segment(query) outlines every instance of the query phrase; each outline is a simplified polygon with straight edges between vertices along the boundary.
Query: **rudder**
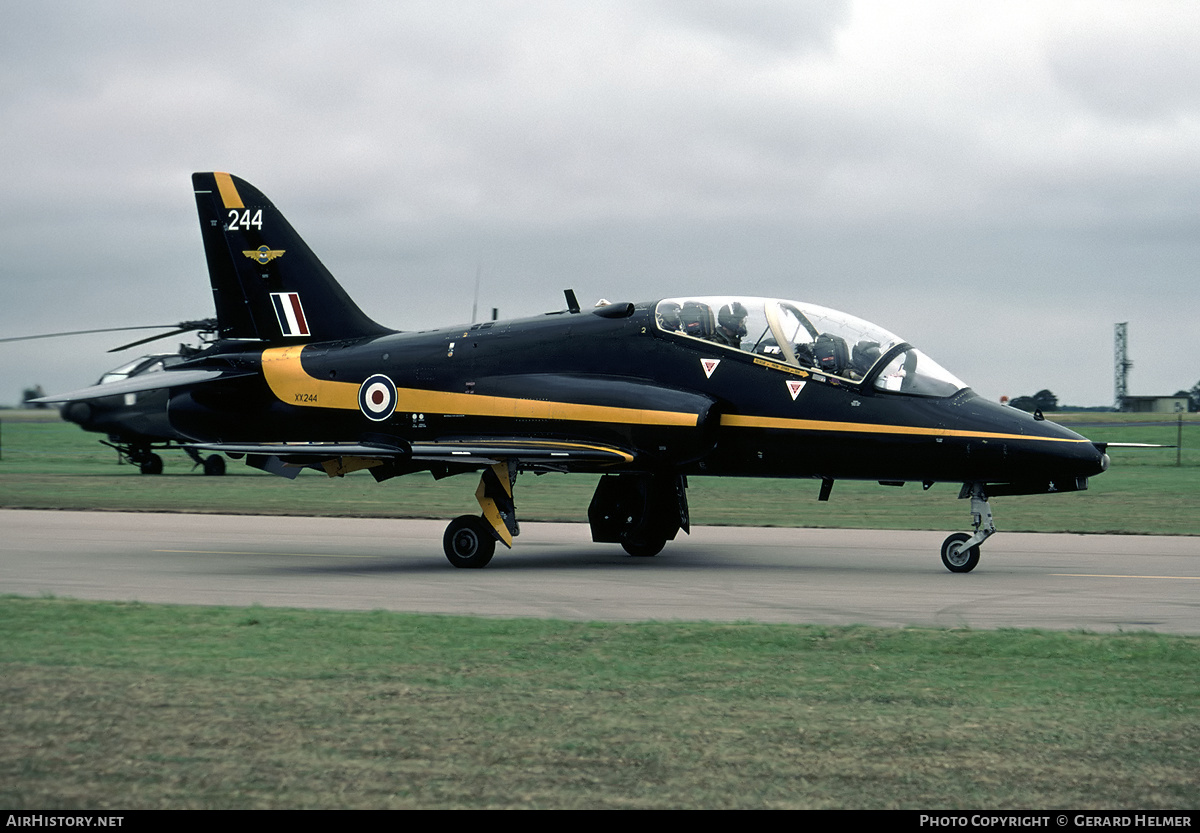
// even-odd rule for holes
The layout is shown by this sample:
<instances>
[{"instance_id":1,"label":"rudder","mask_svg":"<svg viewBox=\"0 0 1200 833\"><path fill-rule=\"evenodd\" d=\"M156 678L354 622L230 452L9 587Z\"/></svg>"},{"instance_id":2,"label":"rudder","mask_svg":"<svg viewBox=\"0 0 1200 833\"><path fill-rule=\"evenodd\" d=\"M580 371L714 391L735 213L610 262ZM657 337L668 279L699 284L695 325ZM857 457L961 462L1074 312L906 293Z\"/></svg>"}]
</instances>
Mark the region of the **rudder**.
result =
<instances>
[{"instance_id":1,"label":"rudder","mask_svg":"<svg viewBox=\"0 0 1200 833\"><path fill-rule=\"evenodd\" d=\"M221 338L256 339L274 343L294 343L375 336L393 332L366 316L283 216L263 194L244 180L223 172L194 173L192 178Z\"/></svg>"}]
</instances>

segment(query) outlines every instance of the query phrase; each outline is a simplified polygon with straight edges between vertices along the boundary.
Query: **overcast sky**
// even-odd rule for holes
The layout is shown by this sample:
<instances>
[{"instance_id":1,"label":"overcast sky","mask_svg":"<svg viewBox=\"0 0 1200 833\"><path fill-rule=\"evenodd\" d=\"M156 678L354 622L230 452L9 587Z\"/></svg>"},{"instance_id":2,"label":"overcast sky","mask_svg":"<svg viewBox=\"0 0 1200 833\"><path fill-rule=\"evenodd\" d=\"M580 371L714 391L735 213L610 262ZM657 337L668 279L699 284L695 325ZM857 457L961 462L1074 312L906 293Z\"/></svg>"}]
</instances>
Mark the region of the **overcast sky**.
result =
<instances>
[{"instance_id":1,"label":"overcast sky","mask_svg":"<svg viewBox=\"0 0 1200 833\"><path fill-rule=\"evenodd\" d=\"M1169 394L1200 381L1197 271L1200 264L1200 4L1193 2L798 2L794 0L613 0L525 2L69 2L0 0L0 337L91 327L163 324L213 315L189 175L196 170L228 170L257 185L279 207L369 315L400 330L469 322L477 270L480 316L516 317L561 308L567 286L584 302L727 293L791 298L845 310L899 333L991 399L1050 389L1066 404L1101 405L1113 402L1113 323L1129 321L1132 394ZM78 388L139 351L107 356L124 334L0 345L0 404L17 402L22 388L39 382L48 392Z\"/></svg>"}]
</instances>

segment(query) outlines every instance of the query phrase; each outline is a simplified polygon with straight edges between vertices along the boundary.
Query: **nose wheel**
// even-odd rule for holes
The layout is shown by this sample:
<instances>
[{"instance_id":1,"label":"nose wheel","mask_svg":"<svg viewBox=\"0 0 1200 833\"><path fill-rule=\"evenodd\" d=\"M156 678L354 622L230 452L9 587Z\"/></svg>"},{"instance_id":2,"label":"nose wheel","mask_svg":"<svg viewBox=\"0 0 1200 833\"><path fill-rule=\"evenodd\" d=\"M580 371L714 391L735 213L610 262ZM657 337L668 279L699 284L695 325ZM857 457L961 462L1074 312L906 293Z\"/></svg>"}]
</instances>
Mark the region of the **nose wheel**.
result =
<instances>
[{"instance_id":1,"label":"nose wheel","mask_svg":"<svg viewBox=\"0 0 1200 833\"><path fill-rule=\"evenodd\" d=\"M954 533L947 537L941 546L941 559L944 566L951 572L964 573L972 571L978 564L980 557L980 544L996 532L992 514L983 483L969 483L964 485L960 498L970 496L972 519L975 530L974 534Z\"/></svg>"},{"instance_id":2,"label":"nose wheel","mask_svg":"<svg viewBox=\"0 0 1200 833\"><path fill-rule=\"evenodd\" d=\"M961 573L969 572L977 566L980 556L979 545L965 546L972 536L962 532L952 534L946 538L941 547L941 559L944 565L949 571Z\"/></svg>"}]
</instances>

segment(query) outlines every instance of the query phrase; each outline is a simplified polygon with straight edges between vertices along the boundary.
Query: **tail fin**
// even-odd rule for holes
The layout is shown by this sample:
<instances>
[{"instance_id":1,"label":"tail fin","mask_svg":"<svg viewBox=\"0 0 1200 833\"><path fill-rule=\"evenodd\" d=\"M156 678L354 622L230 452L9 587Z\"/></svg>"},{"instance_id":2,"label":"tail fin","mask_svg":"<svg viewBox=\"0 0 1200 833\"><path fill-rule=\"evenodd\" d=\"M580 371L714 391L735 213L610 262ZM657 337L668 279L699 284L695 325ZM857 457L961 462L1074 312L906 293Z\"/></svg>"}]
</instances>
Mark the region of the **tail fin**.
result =
<instances>
[{"instance_id":1,"label":"tail fin","mask_svg":"<svg viewBox=\"0 0 1200 833\"><path fill-rule=\"evenodd\" d=\"M257 339L281 344L372 336L393 332L364 315L284 217L256 187L227 173L203 172L192 177L221 338Z\"/></svg>"}]
</instances>

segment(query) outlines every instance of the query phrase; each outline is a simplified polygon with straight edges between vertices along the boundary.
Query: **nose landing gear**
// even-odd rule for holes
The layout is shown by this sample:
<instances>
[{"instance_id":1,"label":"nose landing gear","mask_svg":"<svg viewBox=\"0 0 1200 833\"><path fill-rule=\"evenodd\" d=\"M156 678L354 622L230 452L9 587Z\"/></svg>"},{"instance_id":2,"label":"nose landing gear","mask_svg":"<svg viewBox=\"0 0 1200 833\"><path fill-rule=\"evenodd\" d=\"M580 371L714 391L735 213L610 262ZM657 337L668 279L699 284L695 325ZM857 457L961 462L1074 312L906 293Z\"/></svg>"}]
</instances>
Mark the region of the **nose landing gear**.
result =
<instances>
[{"instance_id":1,"label":"nose landing gear","mask_svg":"<svg viewBox=\"0 0 1200 833\"><path fill-rule=\"evenodd\" d=\"M980 550L978 545L966 547L964 543L972 537L966 533L959 532L952 534L946 538L941 547L941 558L944 565L950 572L969 572L977 566L980 556Z\"/></svg>"},{"instance_id":2,"label":"nose landing gear","mask_svg":"<svg viewBox=\"0 0 1200 833\"><path fill-rule=\"evenodd\" d=\"M996 532L991 509L984 488L984 483L975 483L964 484L960 497L970 496L972 520L975 532L972 536L965 533L954 533L947 537L941 546L941 558L944 565L951 572L964 573L969 572L977 566L980 558L980 544Z\"/></svg>"}]
</instances>

